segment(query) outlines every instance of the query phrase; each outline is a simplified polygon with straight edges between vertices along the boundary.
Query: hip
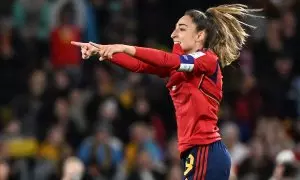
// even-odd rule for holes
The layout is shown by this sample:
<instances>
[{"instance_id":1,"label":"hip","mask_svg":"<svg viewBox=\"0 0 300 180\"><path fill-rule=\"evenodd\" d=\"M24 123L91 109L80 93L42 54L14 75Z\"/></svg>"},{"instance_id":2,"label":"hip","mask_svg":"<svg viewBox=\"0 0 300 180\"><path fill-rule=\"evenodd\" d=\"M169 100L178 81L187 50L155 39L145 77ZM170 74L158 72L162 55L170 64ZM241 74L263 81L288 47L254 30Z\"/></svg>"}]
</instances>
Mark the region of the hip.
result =
<instances>
[{"instance_id":1,"label":"hip","mask_svg":"<svg viewBox=\"0 0 300 180\"><path fill-rule=\"evenodd\" d=\"M181 161L182 167L184 171L184 179L203 180L208 179L212 180L216 179L220 180L224 179L224 180L229 178L231 166L231 160L230 155L226 147L221 140L209 144L203 145L197 145L190 148L181 153Z\"/></svg>"}]
</instances>

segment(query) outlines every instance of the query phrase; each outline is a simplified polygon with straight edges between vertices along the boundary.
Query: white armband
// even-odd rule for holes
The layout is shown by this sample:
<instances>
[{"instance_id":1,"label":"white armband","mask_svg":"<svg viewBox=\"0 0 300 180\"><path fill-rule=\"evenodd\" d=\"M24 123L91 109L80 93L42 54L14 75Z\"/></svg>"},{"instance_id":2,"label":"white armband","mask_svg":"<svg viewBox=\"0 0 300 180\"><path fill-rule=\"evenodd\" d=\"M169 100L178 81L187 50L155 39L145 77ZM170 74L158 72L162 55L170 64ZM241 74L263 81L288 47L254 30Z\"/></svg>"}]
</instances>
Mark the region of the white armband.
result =
<instances>
[{"instance_id":1,"label":"white armband","mask_svg":"<svg viewBox=\"0 0 300 180\"><path fill-rule=\"evenodd\" d=\"M181 55L180 58L180 66L177 71L186 72L192 72L194 68L194 64L195 60L196 59L206 54L204 53L199 51L194 53L186 55Z\"/></svg>"}]
</instances>

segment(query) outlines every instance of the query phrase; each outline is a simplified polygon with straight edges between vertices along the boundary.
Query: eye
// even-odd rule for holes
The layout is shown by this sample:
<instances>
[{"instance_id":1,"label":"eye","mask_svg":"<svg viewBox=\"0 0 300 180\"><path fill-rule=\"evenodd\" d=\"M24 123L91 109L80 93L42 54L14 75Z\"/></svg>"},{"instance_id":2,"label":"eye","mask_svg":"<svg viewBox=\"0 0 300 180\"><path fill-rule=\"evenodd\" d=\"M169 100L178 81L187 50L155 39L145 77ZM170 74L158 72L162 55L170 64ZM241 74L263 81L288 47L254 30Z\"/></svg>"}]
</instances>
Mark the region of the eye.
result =
<instances>
[{"instance_id":1,"label":"eye","mask_svg":"<svg viewBox=\"0 0 300 180\"><path fill-rule=\"evenodd\" d=\"M186 29L184 28L179 28L180 31L186 31Z\"/></svg>"}]
</instances>

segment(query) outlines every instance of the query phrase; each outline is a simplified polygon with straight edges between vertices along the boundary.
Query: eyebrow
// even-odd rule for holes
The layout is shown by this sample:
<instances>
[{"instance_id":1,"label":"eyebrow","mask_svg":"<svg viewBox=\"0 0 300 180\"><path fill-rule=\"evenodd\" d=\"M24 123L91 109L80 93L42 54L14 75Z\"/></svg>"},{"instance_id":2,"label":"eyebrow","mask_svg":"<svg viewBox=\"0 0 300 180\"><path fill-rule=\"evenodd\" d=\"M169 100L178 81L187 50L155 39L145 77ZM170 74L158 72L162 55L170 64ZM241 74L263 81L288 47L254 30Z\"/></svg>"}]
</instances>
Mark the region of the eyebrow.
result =
<instances>
[{"instance_id":1,"label":"eyebrow","mask_svg":"<svg viewBox=\"0 0 300 180\"><path fill-rule=\"evenodd\" d=\"M178 24L178 26L184 26L189 27L185 24Z\"/></svg>"}]
</instances>

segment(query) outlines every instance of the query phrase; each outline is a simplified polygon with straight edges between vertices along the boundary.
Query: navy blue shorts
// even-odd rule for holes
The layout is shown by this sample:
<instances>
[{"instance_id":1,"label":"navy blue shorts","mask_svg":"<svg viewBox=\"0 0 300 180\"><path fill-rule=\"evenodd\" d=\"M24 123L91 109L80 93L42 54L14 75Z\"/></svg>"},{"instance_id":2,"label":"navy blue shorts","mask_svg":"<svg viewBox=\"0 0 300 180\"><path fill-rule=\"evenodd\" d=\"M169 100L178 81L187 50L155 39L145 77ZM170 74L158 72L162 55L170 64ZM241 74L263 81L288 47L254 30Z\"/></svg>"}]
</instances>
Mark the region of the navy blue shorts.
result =
<instances>
[{"instance_id":1,"label":"navy blue shorts","mask_svg":"<svg viewBox=\"0 0 300 180\"><path fill-rule=\"evenodd\" d=\"M182 153L181 157L181 161L183 169L184 175L184 180L228 180L230 175L231 164L231 160L230 155L226 147L222 141L218 141L211 144L205 145L193 146L195 147L189 149Z\"/></svg>"}]
</instances>

